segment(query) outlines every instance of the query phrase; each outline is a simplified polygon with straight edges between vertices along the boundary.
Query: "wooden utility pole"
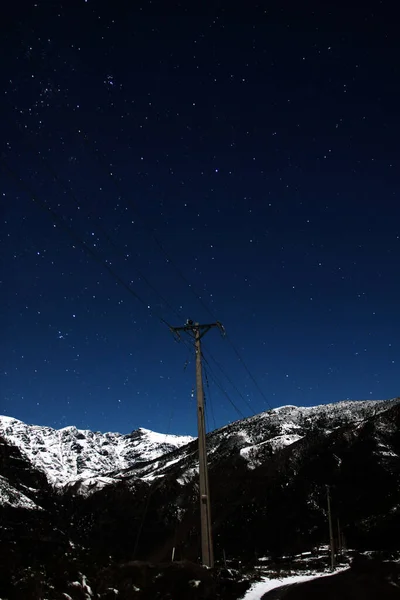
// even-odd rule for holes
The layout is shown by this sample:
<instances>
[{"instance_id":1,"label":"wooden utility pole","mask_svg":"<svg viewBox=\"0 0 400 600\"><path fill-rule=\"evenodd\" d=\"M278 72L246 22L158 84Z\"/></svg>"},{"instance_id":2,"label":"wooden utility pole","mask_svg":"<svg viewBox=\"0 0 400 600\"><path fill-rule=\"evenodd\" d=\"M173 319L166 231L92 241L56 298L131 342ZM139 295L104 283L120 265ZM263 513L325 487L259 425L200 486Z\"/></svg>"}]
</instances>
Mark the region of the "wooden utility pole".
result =
<instances>
[{"instance_id":1,"label":"wooden utility pole","mask_svg":"<svg viewBox=\"0 0 400 600\"><path fill-rule=\"evenodd\" d=\"M331 568L333 570L334 570L335 564L335 556L334 541L331 510L331 505L330 492L329 485L326 485L327 496L328 516L329 530L330 546Z\"/></svg>"},{"instance_id":2,"label":"wooden utility pole","mask_svg":"<svg viewBox=\"0 0 400 600\"><path fill-rule=\"evenodd\" d=\"M202 564L210 568L214 566L214 560L212 534L209 485L207 461L204 398L202 374L202 364L201 339L212 327L219 327L222 332L224 332L222 324L218 322L214 323L201 325L190 320L188 320L185 326L179 327L171 327L172 332L180 336L181 331L189 334L194 340L196 359L197 412L198 428L199 460L200 513L201 523L201 534Z\"/></svg>"}]
</instances>

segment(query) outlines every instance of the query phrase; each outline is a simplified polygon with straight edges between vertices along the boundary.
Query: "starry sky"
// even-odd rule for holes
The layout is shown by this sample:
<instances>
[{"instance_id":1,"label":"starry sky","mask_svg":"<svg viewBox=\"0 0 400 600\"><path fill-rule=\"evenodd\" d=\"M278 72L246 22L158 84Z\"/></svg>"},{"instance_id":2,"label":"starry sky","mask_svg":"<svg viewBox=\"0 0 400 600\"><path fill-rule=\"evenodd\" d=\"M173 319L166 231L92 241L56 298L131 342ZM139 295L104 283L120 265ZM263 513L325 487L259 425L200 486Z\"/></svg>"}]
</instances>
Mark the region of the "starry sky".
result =
<instances>
[{"instance_id":1,"label":"starry sky","mask_svg":"<svg viewBox=\"0 0 400 600\"><path fill-rule=\"evenodd\" d=\"M203 324L221 320L228 334L224 337L214 328L203 339L208 430L285 403L306 406L348 399L383 399L399 395L400 334L399 315L400 208L399 157L400 42L389 2L346 3L238 3L209 2L41 1L9 4L0 24L1 65L0 350L0 412L34 424L128 432L141 426L166 433L196 434L194 350L188 337L177 343L167 325L183 325L188 317Z\"/></svg>"}]
</instances>

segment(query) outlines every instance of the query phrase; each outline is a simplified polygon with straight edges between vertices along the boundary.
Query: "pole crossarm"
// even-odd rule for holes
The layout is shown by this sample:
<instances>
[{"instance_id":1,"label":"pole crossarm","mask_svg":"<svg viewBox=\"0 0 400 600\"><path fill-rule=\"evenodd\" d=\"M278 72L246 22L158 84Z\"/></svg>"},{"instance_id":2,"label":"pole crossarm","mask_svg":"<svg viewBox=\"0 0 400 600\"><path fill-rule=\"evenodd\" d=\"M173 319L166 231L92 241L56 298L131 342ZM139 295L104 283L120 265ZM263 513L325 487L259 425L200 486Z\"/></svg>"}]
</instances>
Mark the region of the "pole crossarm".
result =
<instances>
[{"instance_id":1,"label":"pole crossarm","mask_svg":"<svg viewBox=\"0 0 400 600\"><path fill-rule=\"evenodd\" d=\"M200 340L212 327L218 327L223 335L225 335L225 330L221 322L217 321L215 323L203 324L195 323L190 320L183 326L177 326L179 327L171 326L170 328L171 332L179 334L181 332L187 332L195 334L196 331L199 331L200 335Z\"/></svg>"}]
</instances>

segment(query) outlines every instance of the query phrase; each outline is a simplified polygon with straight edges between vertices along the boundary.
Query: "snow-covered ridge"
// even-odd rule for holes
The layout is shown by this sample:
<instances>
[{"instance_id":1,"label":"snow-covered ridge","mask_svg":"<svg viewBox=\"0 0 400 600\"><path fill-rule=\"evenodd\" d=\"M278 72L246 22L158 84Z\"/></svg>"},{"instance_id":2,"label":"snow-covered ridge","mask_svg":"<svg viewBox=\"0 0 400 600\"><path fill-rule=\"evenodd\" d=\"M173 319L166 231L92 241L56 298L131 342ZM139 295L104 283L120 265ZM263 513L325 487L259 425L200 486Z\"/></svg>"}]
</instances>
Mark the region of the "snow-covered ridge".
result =
<instances>
[{"instance_id":1,"label":"snow-covered ridge","mask_svg":"<svg viewBox=\"0 0 400 600\"><path fill-rule=\"evenodd\" d=\"M210 433L207 437L208 458L211 468L238 453L246 462L249 469L255 469L268 459L268 457L289 446L294 446L311 433L319 432L327 436L334 430L347 425L354 426L369 418L384 412L400 399L390 401L348 401L312 407L285 406L234 422ZM198 476L198 457L196 446L188 445L167 456L162 456L147 464L137 464L124 472L114 472L113 477L117 479L152 481L163 477L172 471L178 482L182 485ZM103 486L107 483L91 481L89 486L85 482L80 487L79 493L87 493L88 489L94 484L93 490Z\"/></svg>"},{"instance_id":2,"label":"snow-covered ridge","mask_svg":"<svg viewBox=\"0 0 400 600\"><path fill-rule=\"evenodd\" d=\"M10 417L0 417L0 435L19 448L35 467L45 473L49 482L57 486L69 485L79 493L93 491L112 484L118 479L138 479L149 481L163 477L173 469L178 481L186 481L194 477L198 468L198 459L196 448L189 444L194 438L187 436L165 435L141 428L127 435L116 433L101 433L69 427L57 430L48 427L29 425ZM227 425L209 434L207 443L210 466L238 452L250 469L255 468L274 454L288 446L294 446L312 432L318 431L328 435L337 428L360 423L391 408L395 404L400 402L399 398L393 400L379 401L347 401L310 407L283 406Z\"/></svg>"},{"instance_id":3,"label":"snow-covered ridge","mask_svg":"<svg viewBox=\"0 0 400 600\"><path fill-rule=\"evenodd\" d=\"M254 468L264 461L269 452L274 453L278 450L296 443L313 430L328 434L334 430L349 424L356 424L385 411L395 404L400 402L399 398L391 400L346 401L309 407L300 407L292 405L285 405L227 425L211 436L210 443L212 447L214 440L214 435L223 437L225 441L232 440L235 446L240 449L240 455L247 460L249 468Z\"/></svg>"},{"instance_id":4,"label":"snow-covered ridge","mask_svg":"<svg viewBox=\"0 0 400 600\"><path fill-rule=\"evenodd\" d=\"M328 427L332 430L347 423L358 422L388 409L392 405L400 402L400 398L389 400L375 400L345 401L308 407L300 407L292 405L285 405L229 424L217 431L229 437L233 434L242 438L250 444L260 443L272 438L271 432L274 432L274 436L293 435L301 435L302 431L319 423L321 427Z\"/></svg>"},{"instance_id":5,"label":"snow-covered ridge","mask_svg":"<svg viewBox=\"0 0 400 600\"><path fill-rule=\"evenodd\" d=\"M137 462L152 460L187 444L194 439L190 436L180 436L158 433L142 428L125 435L117 433L103 433L86 430L80 430L71 425L58 430L48 427L26 424L9 416L0 416L0 434L9 442L18 447L34 466L45 473L50 483L54 485L64 485L73 481L101 476L112 471L127 469Z\"/></svg>"}]
</instances>

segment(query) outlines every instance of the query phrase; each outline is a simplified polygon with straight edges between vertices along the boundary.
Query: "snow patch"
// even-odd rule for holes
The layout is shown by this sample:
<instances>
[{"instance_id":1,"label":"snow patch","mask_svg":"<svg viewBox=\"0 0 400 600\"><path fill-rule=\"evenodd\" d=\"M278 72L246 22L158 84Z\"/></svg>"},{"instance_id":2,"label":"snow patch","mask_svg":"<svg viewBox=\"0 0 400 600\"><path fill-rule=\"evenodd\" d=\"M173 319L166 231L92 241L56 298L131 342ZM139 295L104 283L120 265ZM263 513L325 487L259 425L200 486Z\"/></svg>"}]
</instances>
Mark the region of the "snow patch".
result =
<instances>
[{"instance_id":1,"label":"snow patch","mask_svg":"<svg viewBox=\"0 0 400 600\"><path fill-rule=\"evenodd\" d=\"M241 600L261 600L262 596L273 589L291 584L303 582L322 577L328 577L334 575L335 573L328 572L330 573L312 573L305 575L290 576L285 578L275 578L273 579L265 577L260 581L252 585L245 595ZM348 570L348 567L336 570L336 573L344 570Z\"/></svg>"},{"instance_id":2,"label":"snow patch","mask_svg":"<svg viewBox=\"0 0 400 600\"><path fill-rule=\"evenodd\" d=\"M280 449L284 447L292 444L303 438L304 436L296 434L284 434L282 435L276 436L266 443L269 443L274 450Z\"/></svg>"},{"instance_id":3,"label":"snow patch","mask_svg":"<svg viewBox=\"0 0 400 600\"><path fill-rule=\"evenodd\" d=\"M43 511L44 509L38 505L28 497L9 483L7 479L0 475L0 505L6 505L11 506L14 508L21 508L31 510L38 510Z\"/></svg>"},{"instance_id":4,"label":"snow patch","mask_svg":"<svg viewBox=\"0 0 400 600\"><path fill-rule=\"evenodd\" d=\"M240 455L248 461L250 470L263 462L262 451L262 447L269 446L274 451L281 449L294 443L301 439L303 436L296 434L283 434L272 438L263 442L240 449Z\"/></svg>"}]
</instances>

